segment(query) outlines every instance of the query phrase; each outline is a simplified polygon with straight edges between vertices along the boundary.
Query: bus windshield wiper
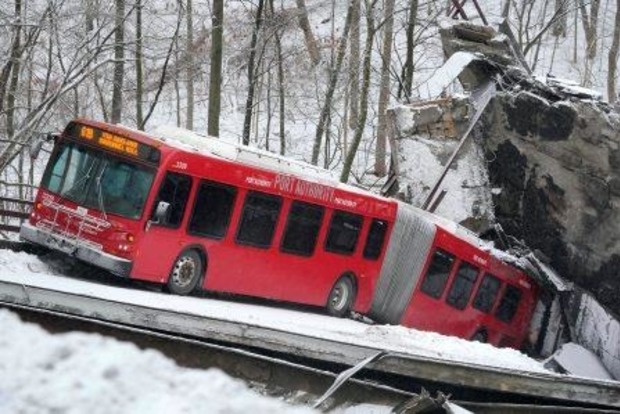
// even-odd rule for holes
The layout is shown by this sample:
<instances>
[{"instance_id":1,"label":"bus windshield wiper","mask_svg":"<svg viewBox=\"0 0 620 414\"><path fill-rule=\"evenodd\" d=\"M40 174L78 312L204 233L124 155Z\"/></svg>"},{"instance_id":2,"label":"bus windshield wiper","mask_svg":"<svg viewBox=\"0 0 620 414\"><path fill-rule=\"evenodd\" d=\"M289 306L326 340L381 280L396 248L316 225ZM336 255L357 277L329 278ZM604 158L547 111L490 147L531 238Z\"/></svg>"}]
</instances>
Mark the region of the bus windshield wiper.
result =
<instances>
[{"instance_id":1,"label":"bus windshield wiper","mask_svg":"<svg viewBox=\"0 0 620 414\"><path fill-rule=\"evenodd\" d=\"M96 181L97 196L99 207L102 212L105 219L107 220L107 215L105 211L105 207L104 202L102 185L101 183L102 177L107 167L107 162L104 161L104 164L102 169L99 175L97 176Z\"/></svg>"},{"instance_id":2,"label":"bus windshield wiper","mask_svg":"<svg viewBox=\"0 0 620 414\"><path fill-rule=\"evenodd\" d=\"M71 187L68 190L61 194L62 197L67 197L74 192L79 192L80 187L84 189L88 183L91 176L91 173L95 165L97 160L93 159L89 168L87 172L82 177L75 181Z\"/></svg>"}]
</instances>

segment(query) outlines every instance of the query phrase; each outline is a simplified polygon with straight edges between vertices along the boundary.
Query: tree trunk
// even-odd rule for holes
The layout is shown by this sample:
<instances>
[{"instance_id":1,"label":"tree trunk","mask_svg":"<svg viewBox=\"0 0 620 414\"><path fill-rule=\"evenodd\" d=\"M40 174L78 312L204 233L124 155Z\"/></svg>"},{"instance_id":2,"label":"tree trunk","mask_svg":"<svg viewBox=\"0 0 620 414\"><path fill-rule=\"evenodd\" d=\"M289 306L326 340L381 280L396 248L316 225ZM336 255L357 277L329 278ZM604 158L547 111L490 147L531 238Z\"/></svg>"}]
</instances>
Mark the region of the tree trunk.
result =
<instances>
[{"instance_id":1,"label":"tree trunk","mask_svg":"<svg viewBox=\"0 0 620 414\"><path fill-rule=\"evenodd\" d=\"M389 103L390 93L390 69L393 33L394 11L394 0L385 0L384 4L385 22L383 29L382 62L378 109L378 115L377 136L375 156L375 173L378 177L382 177L386 175L386 167L385 162L386 158L387 136L388 129L387 124L388 119L386 111Z\"/></svg>"},{"instance_id":2,"label":"tree trunk","mask_svg":"<svg viewBox=\"0 0 620 414\"><path fill-rule=\"evenodd\" d=\"M620 0L617 0L613 37L613 39L608 58L608 79L607 86L608 102L613 103L617 100L618 94L616 90L616 76L618 53L620 45Z\"/></svg>"},{"instance_id":3,"label":"tree trunk","mask_svg":"<svg viewBox=\"0 0 620 414\"><path fill-rule=\"evenodd\" d=\"M136 0L136 49L135 54L136 64L136 124L140 127L142 126L144 117L143 112L143 85L144 81L143 70L143 61L142 16L142 0Z\"/></svg>"},{"instance_id":4,"label":"tree trunk","mask_svg":"<svg viewBox=\"0 0 620 414\"><path fill-rule=\"evenodd\" d=\"M305 0L296 0L296 4L298 9L298 19L300 27L304 35L306 45L311 61L313 65L317 65L320 60L320 53L314 36L309 22L307 10L305 4Z\"/></svg>"},{"instance_id":5,"label":"tree trunk","mask_svg":"<svg viewBox=\"0 0 620 414\"><path fill-rule=\"evenodd\" d=\"M567 37L567 11L568 7L567 0L555 0L555 8L557 16L558 16L553 26L553 35L557 37Z\"/></svg>"},{"instance_id":6,"label":"tree trunk","mask_svg":"<svg viewBox=\"0 0 620 414\"><path fill-rule=\"evenodd\" d=\"M261 26L262 18L262 13L264 4L264 0L259 0L256 17L254 28L251 39L249 62L248 63L248 92L246 102L242 141L243 145L249 145L250 141L250 132L254 100L255 80L255 65L256 49L259 31Z\"/></svg>"},{"instance_id":7,"label":"tree trunk","mask_svg":"<svg viewBox=\"0 0 620 414\"><path fill-rule=\"evenodd\" d=\"M187 28L186 48L185 52L187 61L187 103L186 128L192 130L194 123L194 87L193 78L194 74L193 39L193 13L192 0L187 0L186 10Z\"/></svg>"},{"instance_id":8,"label":"tree trunk","mask_svg":"<svg viewBox=\"0 0 620 414\"><path fill-rule=\"evenodd\" d=\"M15 27L14 41L12 46L11 57L13 60L11 67L11 73L6 105L6 125L7 135L9 139L13 138L15 130L15 110L16 96L19 79L20 66L21 32L20 26L22 23L22 4L21 0L15 0L15 20L17 24Z\"/></svg>"},{"instance_id":9,"label":"tree trunk","mask_svg":"<svg viewBox=\"0 0 620 414\"><path fill-rule=\"evenodd\" d=\"M221 106L221 83L222 61L223 37L223 0L213 0L212 31L212 41L210 58L211 62L210 72L209 89L208 124L208 133L210 136L219 137L219 121Z\"/></svg>"},{"instance_id":10,"label":"tree trunk","mask_svg":"<svg viewBox=\"0 0 620 414\"><path fill-rule=\"evenodd\" d=\"M346 49L347 39L352 19L353 1L350 0L346 16L345 24L338 47L335 65L332 69L325 101L321 111L315 135L315 140L313 146L312 157L311 161L313 165L318 165L319 156L322 138L324 134L325 128L331 109L332 98L334 94Z\"/></svg>"},{"instance_id":11,"label":"tree trunk","mask_svg":"<svg viewBox=\"0 0 620 414\"><path fill-rule=\"evenodd\" d=\"M15 11L15 24L13 27L13 41L11 46L9 59L4 65L0 74L0 113L3 111L4 107L7 88L9 84L9 80L13 71L13 66L19 61L21 44L21 20L22 0L15 0L14 13Z\"/></svg>"},{"instance_id":12,"label":"tree trunk","mask_svg":"<svg viewBox=\"0 0 620 414\"><path fill-rule=\"evenodd\" d=\"M349 60L349 84L350 90L349 94L350 102L349 127L354 130L357 124L359 109L359 74L360 58L359 54L360 50L360 18L361 0L352 0L353 4L351 23L351 31L349 45L350 45Z\"/></svg>"},{"instance_id":13,"label":"tree trunk","mask_svg":"<svg viewBox=\"0 0 620 414\"><path fill-rule=\"evenodd\" d=\"M581 14L582 23L584 28L586 39L586 50L588 59L593 60L596 56L596 48L598 19L600 3L600 0L590 0L590 12L588 13L584 0L578 0L578 4Z\"/></svg>"},{"instance_id":14,"label":"tree trunk","mask_svg":"<svg viewBox=\"0 0 620 414\"><path fill-rule=\"evenodd\" d=\"M366 43L364 52L363 73L359 120L356 126L355 132L348 152L345 158L342 172L339 180L345 184L348 180L351 172L352 166L364 132L368 108L368 94L369 90L371 69L372 46L375 31L373 17L373 10L377 0L372 0L368 6L366 12L367 30Z\"/></svg>"},{"instance_id":15,"label":"tree trunk","mask_svg":"<svg viewBox=\"0 0 620 414\"><path fill-rule=\"evenodd\" d=\"M407 27L406 31L407 45L406 58L403 70L402 95L399 92L399 99L403 95L407 103L410 101L412 90L414 67L414 52L415 44L414 31L417 18L418 4L418 0L410 0Z\"/></svg>"},{"instance_id":16,"label":"tree trunk","mask_svg":"<svg viewBox=\"0 0 620 414\"><path fill-rule=\"evenodd\" d=\"M115 0L115 36L114 57L115 61L114 65L113 82L112 108L110 121L113 123L120 123L122 115L123 99L124 63L124 26L125 0Z\"/></svg>"},{"instance_id":17,"label":"tree trunk","mask_svg":"<svg viewBox=\"0 0 620 414\"><path fill-rule=\"evenodd\" d=\"M284 76L283 59L279 27L276 27L274 34L275 44L277 59L277 65L279 105L279 127L280 145L279 151L280 155L285 155L286 150L285 131L285 95ZM273 0L269 0L270 11L273 19L275 15L274 10Z\"/></svg>"}]
</instances>

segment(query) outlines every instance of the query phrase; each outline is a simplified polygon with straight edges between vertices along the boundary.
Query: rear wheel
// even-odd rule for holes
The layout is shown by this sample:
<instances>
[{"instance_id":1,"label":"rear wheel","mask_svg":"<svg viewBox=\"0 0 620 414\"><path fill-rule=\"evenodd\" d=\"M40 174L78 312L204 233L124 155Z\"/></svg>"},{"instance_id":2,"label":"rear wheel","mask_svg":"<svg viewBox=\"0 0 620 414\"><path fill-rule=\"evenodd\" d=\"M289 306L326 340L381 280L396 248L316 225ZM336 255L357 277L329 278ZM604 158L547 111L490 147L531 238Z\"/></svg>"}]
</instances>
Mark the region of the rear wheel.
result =
<instances>
[{"instance_id":1,"label":"rear wheel","mask_svg":"<svg viewBox=\"0 0 620 414\"><path fill-rule=\"evenodd\" d=\"M173 266L168 279L167 286L168 290L172 293L180 295L186 295L192 292L198 284L201 278L203 271L202 261L198 253L193 250L187 250L180 255L176 260Z\"/></svg>"},{"instance_id":2,"label":"rear wheel","mask_svg":"<svg viewBox=\"0 0 620 414\"><path fill-rule=\"evenodd\" d=\"M351 310L355 297L355 289L352 281L349 277L344 276L337 281L330 292L326 307L328 313L333 316L340 317L346 316Z\"/></svg>"}]
</instances>

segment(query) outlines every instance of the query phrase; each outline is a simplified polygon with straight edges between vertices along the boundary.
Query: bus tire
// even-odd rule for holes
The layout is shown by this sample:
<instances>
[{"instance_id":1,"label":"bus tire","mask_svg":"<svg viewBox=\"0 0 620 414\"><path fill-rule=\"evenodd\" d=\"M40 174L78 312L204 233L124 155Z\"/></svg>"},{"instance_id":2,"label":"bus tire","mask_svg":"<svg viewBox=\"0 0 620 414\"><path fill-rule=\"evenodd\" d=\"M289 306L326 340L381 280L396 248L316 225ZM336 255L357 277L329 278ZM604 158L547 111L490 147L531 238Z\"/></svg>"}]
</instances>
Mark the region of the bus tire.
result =
<instances>
[{"instance_id":1,"label":"bus tire","mask_svg":"<svg viewBox=\"0 0 620 414\"><path fill-rule=\"evenodd\" d=\"M348 276L342 276L333 286L329 294L326 306L328 314L338 317L344 317L348 315L352 308L355 297L355 290L353 280Z\"/></svg>"},{"instance_id":2,"label":"bus tire","mask_svg":"<svg viewBox=\"0 0 620 414\"><path fill-rule=\"evenodd\" d=\"M194 250L186 250L177 257L171 270L167 284L167 288L171 293L181 295L186 295L190 293L195 289L202 277L203 269L203 265L202 260L198 252Z\"/></svg>"},{"instance_id":3,"label":"bus tire","mask_svg":"<svg viewBox=\"0 0 620 414\"><path fill-rule=\"evenodd\" d=\"M485 329L480 329L472 336L471 341L473 341L483 343L487 343L488 341L488 335Z\"/></svg>"}]
</instances>

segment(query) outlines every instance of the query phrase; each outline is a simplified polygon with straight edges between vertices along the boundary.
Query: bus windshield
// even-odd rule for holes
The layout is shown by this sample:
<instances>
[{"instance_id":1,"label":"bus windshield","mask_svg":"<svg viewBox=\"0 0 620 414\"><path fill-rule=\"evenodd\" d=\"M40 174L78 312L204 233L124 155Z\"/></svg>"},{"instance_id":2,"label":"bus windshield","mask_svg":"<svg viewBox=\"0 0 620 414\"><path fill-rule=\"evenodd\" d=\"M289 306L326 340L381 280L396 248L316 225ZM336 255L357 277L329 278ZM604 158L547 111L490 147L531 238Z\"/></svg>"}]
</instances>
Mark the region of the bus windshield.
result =
<instances>
[{"instance_id":1,"label":"bus windshield","mask_svg":"<svg viewBox=\"0 0 620 414\"><path fill-rule=\"evenodd\" d=\"M50 160L41 183L42 187L65 198L83 206L100 210L105 214L110 213L137 220L141 216L154 176L154 170L116 157L101 151L88 148L72 142L63 141Z\"/></svg>"}]
</instances>

